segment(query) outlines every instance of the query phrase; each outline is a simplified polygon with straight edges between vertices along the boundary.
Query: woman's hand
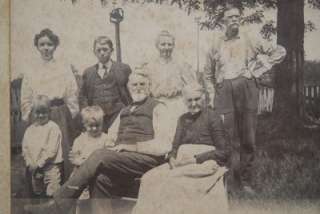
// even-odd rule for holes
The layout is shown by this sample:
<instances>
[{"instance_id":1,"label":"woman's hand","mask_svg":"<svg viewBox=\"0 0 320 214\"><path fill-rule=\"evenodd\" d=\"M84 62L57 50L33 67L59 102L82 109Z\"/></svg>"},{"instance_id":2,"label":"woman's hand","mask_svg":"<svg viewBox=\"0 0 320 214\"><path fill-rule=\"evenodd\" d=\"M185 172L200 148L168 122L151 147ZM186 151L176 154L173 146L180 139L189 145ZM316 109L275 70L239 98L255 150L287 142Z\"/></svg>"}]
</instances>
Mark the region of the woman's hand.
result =
<instances>
[{"instance_id":1,"label":"woman's hand","mask_svg":"<svg viewBox=\"0 0 320 214\"><path fill-rule=\"evenodd\" d=\"M171 158L169 159L169 163L172 169L173 168L179 167L191 164L196 164L196 159L193 157L187 157L185 156L179 159Z\"/></svg>"}]
</instances>

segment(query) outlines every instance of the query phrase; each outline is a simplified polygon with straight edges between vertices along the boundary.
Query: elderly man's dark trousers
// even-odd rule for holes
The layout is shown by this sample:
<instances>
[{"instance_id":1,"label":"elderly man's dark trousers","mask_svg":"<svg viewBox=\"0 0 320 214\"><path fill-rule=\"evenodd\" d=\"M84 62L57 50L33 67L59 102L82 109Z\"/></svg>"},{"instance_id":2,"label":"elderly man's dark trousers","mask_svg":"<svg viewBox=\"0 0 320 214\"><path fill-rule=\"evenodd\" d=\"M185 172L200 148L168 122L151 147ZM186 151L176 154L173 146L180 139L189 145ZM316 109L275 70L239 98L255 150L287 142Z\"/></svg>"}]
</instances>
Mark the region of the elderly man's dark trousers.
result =
<instances>
[{"instance_id":1,"label":"elderly man's dark trousers","mask_svg":"<svg viewBox=\"0 0 320 214\"><path fill-rule=\"evenodd\" d=\"M259 92L255 79L248 79L244 77L239 77L234 79L226 80L217 85L214 105L216 109L220 114L224 125L229 134L232 143L231 168L231 176L233 177L233 181L231 185L235 186L235 188L246 185L251 185L252 171L252 164L254 159L255 147L255 140L257 120L257 115Z\"/></svg>"},{"instance_id":2,"label":"elderly man's dark trousers","mask_svg":"<svg viewBox=\"0 0 320 214\"><path fill-rule=\"evenodd\" d=\"M91 193L91 198L109 198L115 194L117 194L118 187L123 187L128 184L132 183L135 178L140 177L149 170L163 163L163 158L134 152L116 152L105 149L100 149L93 153L80 167L74 174L54 195L54 199L60 210L65 212L71 209L77 199L87 185L90 185Z\"/></svg>"}]
</instances>

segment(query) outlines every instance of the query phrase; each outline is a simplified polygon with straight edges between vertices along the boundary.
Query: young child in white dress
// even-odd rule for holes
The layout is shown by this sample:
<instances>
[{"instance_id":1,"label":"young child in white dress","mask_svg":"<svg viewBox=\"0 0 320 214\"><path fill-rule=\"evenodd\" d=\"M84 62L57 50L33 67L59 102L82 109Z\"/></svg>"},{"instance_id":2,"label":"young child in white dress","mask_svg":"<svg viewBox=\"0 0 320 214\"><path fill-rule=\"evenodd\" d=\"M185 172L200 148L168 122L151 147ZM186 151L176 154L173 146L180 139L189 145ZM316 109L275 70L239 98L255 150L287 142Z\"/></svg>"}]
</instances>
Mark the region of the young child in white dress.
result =
<instances>
[{"instance_id":1,"label":"young child in white dress","mask_svg":"<svg viewBox=\"0 0 320 214\"><path fill-rule=\"evenodd\" d=\"M60 188L62 164L63 163L61 142L62 140L62 134L60 129L57 124L50 120L50 102L48 97L43 95L37 95L33 101L31 113L33 114L34 120L32 124L27 128L23 138L22 147L24 159L26 163L26 171L27 181L31 193L31 197L43 196L50 197Z\"/></svg>"},{"instance_id":2,"label":"young child in white dress","mask_svg":"<svg viewBox=\"0 0 320 214\"><path fill-rule=\"evenodd\" d=\"M82 122L84 126L86 131L81 134L80 136L75 139L72 149L69 156L71 163L73 163L75 167L74 170L77 170L80 165L95 151L107 147L113 147L115 144L107 139L107 134L103 132L103 121L104 113L101 107L97 106L88 106L81 111ZM85 199L89 198L89 192L87 187L83 192L79 199Z\"/></svg>"}]
</instances>

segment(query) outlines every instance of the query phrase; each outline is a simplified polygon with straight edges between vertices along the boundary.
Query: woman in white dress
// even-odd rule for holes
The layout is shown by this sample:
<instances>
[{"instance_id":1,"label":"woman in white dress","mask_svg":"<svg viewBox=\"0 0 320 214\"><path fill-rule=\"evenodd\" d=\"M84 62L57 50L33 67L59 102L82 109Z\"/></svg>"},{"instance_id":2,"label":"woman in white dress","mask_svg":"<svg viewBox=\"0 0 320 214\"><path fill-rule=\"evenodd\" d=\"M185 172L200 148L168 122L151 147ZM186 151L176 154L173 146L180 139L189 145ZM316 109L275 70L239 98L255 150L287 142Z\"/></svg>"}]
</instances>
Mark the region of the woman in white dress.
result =
<instances>
[{"instance_id":1,"label":"woman in white dress","mask_svg":"<svg viewBox=\"0 0 320 214\"><path fill-rule=\"evenodd\" d=\"M152 96L156 98L166 104L168 109L168 114L170 114L170 121L168 121L168 129L174 130L176 126L178 118L187 111L187 110L182 100L182 88L188 83L196 81L196 74L192 70L191 66L185 63L180 63L174 60L172 56L173 51L175 46L175 40L174 36L167 31L161 31L158 36L155 45L159 52L159 56L155 61L151 62L146 65L147 71L151 80L151 90Z\"/></svg>"},{"instance_id":2,"label":"woman in white dress","mask_svg":"<svg viewBox=\"0 0 320 214\"><path fill-rule=\"evenodd\" d=\"M32 101L37 95L45 95L50 98L51 120L58 124L63 136L62 145L64 164L64 178L68 177L71 171L71 165L68 159L68 154L71 147L73 135L73 130L72 119L79 113L78 96L78 89L76 80L70 68L70 72L67 65L59 61L54 58L54 53L59 43L59 37L53 33L50 29L43 29L40 33L35 35L34 40L34 44L41 56L28 64L22 83L21 94L21 106L22 118L26 121L32 121L31 107Z\"/></svg>"}]
</instances>

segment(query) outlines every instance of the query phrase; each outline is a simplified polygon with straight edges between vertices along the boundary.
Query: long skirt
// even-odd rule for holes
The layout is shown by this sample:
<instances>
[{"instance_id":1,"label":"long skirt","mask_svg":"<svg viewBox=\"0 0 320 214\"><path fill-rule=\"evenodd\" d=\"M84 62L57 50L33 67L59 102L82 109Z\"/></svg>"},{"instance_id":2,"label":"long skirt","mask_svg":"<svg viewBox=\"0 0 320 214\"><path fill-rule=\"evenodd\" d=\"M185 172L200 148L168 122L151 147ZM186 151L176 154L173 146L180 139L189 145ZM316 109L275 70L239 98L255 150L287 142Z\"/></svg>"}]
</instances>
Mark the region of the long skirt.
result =
<instances>
[{"instance_id":1,"label":"long skirt","mask_svg":"<svg viewBox=\"0 0 320 214\"><path fill-rule=\"evenodd\" d=\"M70 175L72 171L73 167L68 157L70 151L72 147L72 144L74 128L73 127L71 114L67 106L68 105L63 104L65 105L51 107L51 115L50 113L51 120L55 122L59 127L62 133L62 147L64 164L63 167L63 181L66 181Z\"/></svg>"},{"instance_id":2,"label":"long skirt","mask_svg":"<svg viewBox=\"0 0 320 214\"><path fill-rule=\"evenodd\" d=\"M210 160L200 164L193 164L173 169L170 169L169 164L164 164L148 172L143 176L137 203L133 211L133 214L142 214L146 213L159 214L191 214L200 213L204 214L221 213L228 213L228 203L227 194L224 186L223 177L226 170L223 166L213 171L211 167L214 161Z\"/></svg>"}]
</instances>

